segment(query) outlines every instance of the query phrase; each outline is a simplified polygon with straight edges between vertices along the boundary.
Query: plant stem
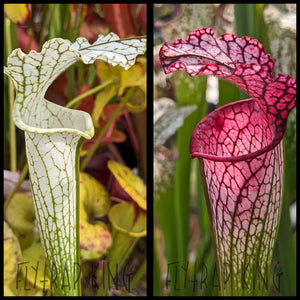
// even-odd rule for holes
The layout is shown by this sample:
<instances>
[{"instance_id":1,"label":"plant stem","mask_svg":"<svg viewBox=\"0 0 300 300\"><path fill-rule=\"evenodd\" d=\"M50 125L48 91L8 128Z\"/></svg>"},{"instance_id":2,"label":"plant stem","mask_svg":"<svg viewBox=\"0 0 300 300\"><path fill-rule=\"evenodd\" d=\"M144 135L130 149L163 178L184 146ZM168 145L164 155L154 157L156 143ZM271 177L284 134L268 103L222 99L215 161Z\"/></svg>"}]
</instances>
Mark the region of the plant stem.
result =
<instances>
[{"instance_id":1,"label":"plant stem","mask_svg":"<svg viewBox=\"0 0 300 300\"><path fill-rule=\"evenodd\" d=\"M68 102L66 106L68 108L72 108L70 107L74 106L83 99L89 96L98 92L103 89L107 86L114 82L112 81L114 80L108 80L92 89L82 94Z\"/></svg>"},{"instance_id":2,"label":"plant stem","mask_svg":"<svg viewBox=\"0 0 300 300\"><path fill-rule=\"evenodd\" d=\"M75 21L75 22L73 30L72 40L75 40L78 35L80 25L81 21L81 17L80 16L82 4L77 4L76 10Z\"/></svg>"},{"instance_id":3,"label":"plant stem","mask_svg":"<svg viewBox=\"0 0 300 300\"><path fill-rule=\"evenodd\" d=\"M119 104L113 113L110 118L101 131L99 135L84 159L81 165L81 171L83 171L99 146L101 142L107 131L122 109L124 107L134 91L134 87L131 87L124 98L122 98Z\"/></svg>"},{"instance_id":4,"label":"plant stem","mask_svg":"<svg viewBox=\"0 0 300 300\"><path fill-rule=\"evenodd\" d=\"M90 150L87 154L83 161L81 165L81 171L83 171L92 157L95 152L99 146L102 140L110 126L118 115L119 113L125 105L126 103L126 101L122 101L117 107L111 117L105 125L101 131L98 137L95 141Z\"/></svg>"},{"instance_id":5,"label":"plant stem","mask_svg":"<svg viewBox=\"0 0 300 300\"><path fill-rule=\"evenodd\" d=\"M241 37L242 36L250 36L256 38L256 13L255 8L256 4L234 4L235 28L237 36ZM249 98L245 91L241 90L240 91L241 99L245 99Z\"/></svg>"},{"instance_id":6,"label":"plant stem","mask_svg":"<svg viewBox=\"0 0 300 300\"><path fill-rule=\"evenodd\" d=\"M16 147L16 129L14 124L11 118L10 119L10 167L11 171L15 172L17 169ZM14 99L14 89L12 81L9 81L9 109L11 113L13 109Z\"/></svg>"},{"instance_id":7,"label":"plant stem","mask_svg":"<svg viewBox=\"0 0 300 300\"><path fill-rule=\"evenodd\" d=\"M16 129L14 124L12 120L12 118L10 118L10 127L9 125L10 131L10 167L11 171L15 172L17 169L16 148ZM6 37L7 53L11 53L12 51L12 44L10 30L10 20L7 18L5 18L5 33ZM9 108L10 114L12 113L14 101L14 89L12 81L9 81L8 84L9 105Z\"/></svg>"},{"instance_id":8,"label":"plant stem","mask_svg":"<svg viewBox=\"0 0 300 300\"><path fill-rule=\"evenodd\" d=\"M44 8L43 19L41 25L41 27L39 37L39 48L41 48L44 43L45 39L45 32L49 25L51 17L52 11L52 6L48 4L46 4L46 8Z\"/></svg>"}]
</instances>

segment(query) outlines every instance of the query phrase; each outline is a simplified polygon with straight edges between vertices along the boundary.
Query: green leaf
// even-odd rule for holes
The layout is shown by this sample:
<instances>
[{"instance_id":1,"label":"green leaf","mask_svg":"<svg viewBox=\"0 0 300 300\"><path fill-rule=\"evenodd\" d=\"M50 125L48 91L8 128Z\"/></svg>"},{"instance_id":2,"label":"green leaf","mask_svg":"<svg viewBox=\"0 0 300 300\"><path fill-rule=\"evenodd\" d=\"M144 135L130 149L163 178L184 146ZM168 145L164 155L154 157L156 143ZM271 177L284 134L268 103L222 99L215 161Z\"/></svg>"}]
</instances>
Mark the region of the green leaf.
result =
<instances>
[{"instance_id":1,"label":"green leaf","mask_svg":"<svg viewBox=\"0 0 300 300\"><path fill-rule=\"evenodd\" d=\"M50 16L49 29L48 39L51 39L56 37L59 36L64 38L67 37L66 28L64 28L66 18L68 18L70 14L70 4L47 4L48 7L47 7L51 14Z\"/></svg>"}]
</instances>

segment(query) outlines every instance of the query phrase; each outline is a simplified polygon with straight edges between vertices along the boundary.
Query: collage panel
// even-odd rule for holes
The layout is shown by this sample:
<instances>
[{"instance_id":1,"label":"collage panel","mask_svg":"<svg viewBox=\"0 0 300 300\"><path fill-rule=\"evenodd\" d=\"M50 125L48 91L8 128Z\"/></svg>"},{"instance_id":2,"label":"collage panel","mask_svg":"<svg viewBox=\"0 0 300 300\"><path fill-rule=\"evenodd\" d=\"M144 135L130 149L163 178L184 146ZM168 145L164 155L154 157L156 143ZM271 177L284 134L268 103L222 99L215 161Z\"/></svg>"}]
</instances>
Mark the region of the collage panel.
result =
<instances>
[{"instance_id":1,"label":"collage panel","mask_svg":"<svg viewBox=\"0 0 300 300\"><path fill-rule=\"evenodd\" d=\"M48 3L36 4L16 4L4 3L4 199L3 246L4 252L4 296L146 296L147 204L146 198L147 174L147 58L147 3L127 4L67 4Z\"/></svg>"},{"instance_id":2,"label":"collage panel","mask_svg":"<svg viewBox=\"0 0 300 300\"><path fill-rule=\"evenodd\" d=\"M155 296L237 296L296 295L296 258L295 254L296 232L296 108L296 4L164 4L154 3L154 14L154 176L154 263L153 292Z\"/></svg>"}]
</instances>

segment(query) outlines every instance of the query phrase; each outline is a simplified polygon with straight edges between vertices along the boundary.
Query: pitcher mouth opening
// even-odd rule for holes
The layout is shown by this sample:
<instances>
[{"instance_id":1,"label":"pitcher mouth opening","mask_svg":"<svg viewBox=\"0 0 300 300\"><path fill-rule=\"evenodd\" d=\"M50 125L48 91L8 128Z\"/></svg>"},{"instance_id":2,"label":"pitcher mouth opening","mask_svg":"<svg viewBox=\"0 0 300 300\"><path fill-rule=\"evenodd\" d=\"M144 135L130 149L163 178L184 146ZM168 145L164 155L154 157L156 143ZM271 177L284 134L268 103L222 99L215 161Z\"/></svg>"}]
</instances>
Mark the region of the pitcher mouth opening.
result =
<instances>
[{"instance_id":1,"label":"pitcher mouth opening","mask_svg":"<svg viewBox=\"0 0 300 300\"><path fill-rule=\"evenodd\" d=\"M190 143L190 152L191 158L202 158L215 161L234 162L252 159L273 149L279 144L283 136L284 130L278 133L274 123L270 124L267 115L261 111L256 101L252 99L246 99L225 105L215 110L205 117L202 121L198 123L192 135Z\"/></svg>"},{"instance_id":2,"label":"pitcher mouth opening","mask_svg":"<svg viewBox=\"0 0 300 300\"><path fill-rule=\"evenodd\" d=\"M272 150L279 144L281 140L279 140L265 147L260 150L246 154L237 156L221 156L211 155L199 152L194 152L190 154L191 159L197 158L201 158L210 160L214 161L225 162L237 162L255 158L267 152Z\"/></svg>"},{"instance_id":3,"label":"pitcher mouth opening","mask_svg":"<svg viewBox=\"0 0 300 300\"><path fill-rule=\"evenodd\" d=\"M37 114L35 118L28 119L28 116L25 117L23 111L20 111L18 103L15 103L13 110L13 119L17 127L18 127L25 131L33 133L46 134L62 133L64 132L77 134L87 139L91 139L94 135L94 127L91 119L88 113L84 111L76 110L60 106L45 99L43 99L39 104L43 109L43 113ZM48 114L46 119L45 114ZM52 113L52 119L50 119Z\"/></svg>"}]
</instances>

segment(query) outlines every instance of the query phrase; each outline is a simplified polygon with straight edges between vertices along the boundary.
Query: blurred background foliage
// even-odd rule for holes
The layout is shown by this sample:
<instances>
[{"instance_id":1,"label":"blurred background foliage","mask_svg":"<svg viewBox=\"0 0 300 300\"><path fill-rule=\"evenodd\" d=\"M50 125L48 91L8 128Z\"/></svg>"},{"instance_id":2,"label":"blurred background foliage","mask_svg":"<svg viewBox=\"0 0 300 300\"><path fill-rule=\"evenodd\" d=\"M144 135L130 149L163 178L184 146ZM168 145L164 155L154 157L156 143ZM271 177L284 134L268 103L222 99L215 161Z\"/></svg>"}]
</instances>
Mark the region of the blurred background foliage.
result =
<instances>
[{"instance_id":1,"label":"blurred background foliage","mask_svg":"<svg viewBox=\"0 0 300 300\"><path fill-rule=\"evenodd\" d=\"M95 129L94 139L82 143L80 155L81 162L80 187L80 239L83 295L146 295L146 210L138 205L135 197L130 195L130 191L138 189L139 197L146 201L146 133L147 129L146 108L146 56L139 56L134 66L127 71L119 67L113 67L99 60L92 65L80 63L75 64L58 77L48 89L45 98L57 104L85 111L91 114ZM120 38L146 36L146 4L4 4L4 65L12 49L19 48L25 53L34 50L39 52L46 41L53 38L63 38L74 42L77 37L84 37L92 44L100 34L107 35L110 31L118 34ZM44 261L33 207L27 170L23 132L16 128L11 119L11 112L15 95L14 88L8 78L4 76L4 176L5 212L4 277L5 295L47 295L48 285L35 284L40 283L43 270L39 270L37 278L31 269L31 265L43 265ZM119 284L113 281L118 271L123 272L128 261L126 272L131 283L119 280ZM110 285L104 274L108 272L106 261L111 262ZM17 269L17 262L30 261L30 265ZM126 178L116 176L116 172L129 174ZM108 166L108 161L116 161L118 165ZM19 288L16 288L16 279L20 279ZM117 270L113 263L119 263ZM28 291L23 287L27 283Z\"/></svg>"},{"instance_id":2,"label":"blurred background foliage","mask_svg":"<svg viewBox=\"0 0 300 300\"><path fill-rule=\"evenodd\" d=\"M218 284L215 271L214 253L211 242L208 216L199 174L198 161L189 159L189 143L192 132L198 122L213 109L230 102L249 97L242 91L228 82L205 76L190 77L184 72L177 72L165 75L159 63L158 53L162 43L166 41L170 44L180 38L185 40L189 32L205 27L213 28L217 37L224 33L234 33L238 36L250 36L260 41L271 55L275 62L274 74L281 73L296 77L296 4L154 4L154 108L165 98L172 99L177 108L196 105L197 109L185 118L184 125L177 130L175 123L170 120L171 134L162 145L155 145L154 154L154 295L181 295L192 296L217 295ZM289 116L287 130L284 138L285 154L284 192L280 226L274 252L272 271L269 281L269 295L282 295L287 296L296 295L296 235L295 222L296 178L296 108ZM154 131L167 130L154 120ZM172 119L183 117L180 113ZM165 118L171 115L165 110Z\"/></svg>"}]
</instances>

